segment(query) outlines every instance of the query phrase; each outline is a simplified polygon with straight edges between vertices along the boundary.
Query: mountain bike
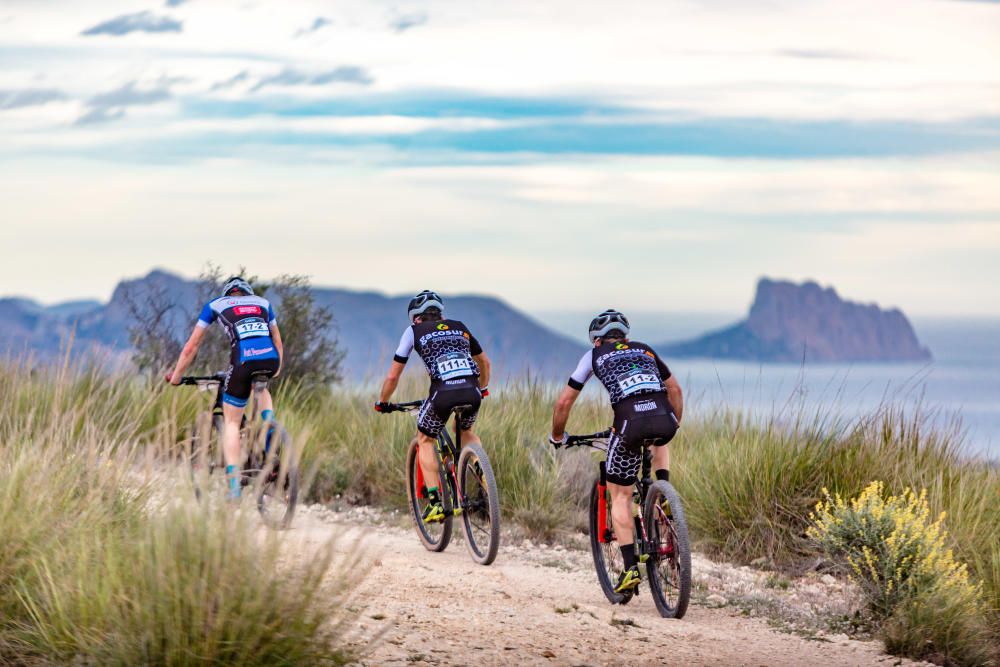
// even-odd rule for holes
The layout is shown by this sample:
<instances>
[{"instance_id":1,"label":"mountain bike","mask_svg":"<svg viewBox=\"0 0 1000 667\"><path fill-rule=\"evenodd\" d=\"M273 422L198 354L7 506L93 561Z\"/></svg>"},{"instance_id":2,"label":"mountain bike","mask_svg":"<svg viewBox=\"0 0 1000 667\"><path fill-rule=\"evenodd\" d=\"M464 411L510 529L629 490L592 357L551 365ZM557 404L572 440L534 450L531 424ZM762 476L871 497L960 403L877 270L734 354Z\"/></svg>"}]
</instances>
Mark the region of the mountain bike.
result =
<instances>
[{"instance_id":1,"label":"mountain bike","mask_svg":"<svg viewBox=\"0 0 1000 667\"><path fill-rule=\"evenodd\" d=\"M634 487L632 500L636 553L640 563L645 562L649 585L655 605L662 617L679 619L685 615L690 600L691 580L691 558L686 519L680 495L668 481L650 479L652 457L648 447L644 447L641 473ZM589 527L592 554L600 585L607 599L613 604L627 604L640 589L619 593L614 591L617 575L625 568L612 526L610 498L606 486L606 461L599 462L599 475L592 488L589 504ZM564 447L585 446L607 453L609 430L589 435L568 437Z\"/></svg>"},{"instance_id":2,"label":"mountain bike","mask_svg":"<svg viewBox=\"0 0 1000 667\"><path fill-rule=\"evenodd\" d=\"M444 551L451 539L453 517L462 516L467 548L473 560L482 565L490 565L497 556L500 538L500 514L499 499L494 473L486 453L480 444L472 443L462 445L459 422L464 411L470 409L472 405L457 405L451 411L455 418L454 441L445 427L438 436L435 447L445 518L442 522L424 523L423 513L430 501L419 462L417 438L411 442L406 459L406 470L408 503L415 521L418 534L426 549L436 552ZM415 413L423 404L423 400L404 403L389 404L382 412L406 411Z\"/></svg>"},{"instance_id":3,"label":"mountain bike","mask_svg":"<svg viewBox=\"0 0 1000 667\"><path fill-rule=\"evenodd\" d=\"M287 528L291 523L298 497L299 483L298 461L292 439L282 425L275 421L263 422L259 419L259 397L268 385L269 375L263 373L251 375L252 407L242 420L240 432L242 459L240 484L244 487L252 486L257 507L266 524L276 528ZM184 376L179 384L197 386L200 391L216 393L212 408L199 414L190 430L187 456L196 497L201 499L203 491L225 479L225 467L221 443L224 424L222 407L224 372L206 376Z\"/></svg>"}]
</instances>

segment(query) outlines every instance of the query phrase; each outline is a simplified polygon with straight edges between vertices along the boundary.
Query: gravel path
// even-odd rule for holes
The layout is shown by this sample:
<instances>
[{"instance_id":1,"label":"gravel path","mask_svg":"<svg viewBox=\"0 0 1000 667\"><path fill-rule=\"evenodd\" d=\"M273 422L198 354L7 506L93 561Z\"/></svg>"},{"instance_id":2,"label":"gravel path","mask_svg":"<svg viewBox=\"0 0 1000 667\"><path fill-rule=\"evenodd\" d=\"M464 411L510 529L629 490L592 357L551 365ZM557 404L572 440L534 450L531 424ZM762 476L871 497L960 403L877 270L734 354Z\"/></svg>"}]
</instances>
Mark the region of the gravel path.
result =
<instances>
[{"instance_id":1,"label":"gravel path","mask_svg":"<svg viewBox=\"0 0 1000 667\"><path fill-rule=\"evenodd\" d=\"M701 594L682 621L661 619L647 590L625 607L609 605L597 584L588 551L523 544L504 544L494 565L485 568L471 562L460 537L441 555L425 551L412 529L399 519L384 521L373 510L356 510L340 515L315 507L303 509L288 536L297 542L296 553L308 554L334 536L361 536L361 559L371 567L358 592L357 642L364 652L360 665L621 665L769 665L917 665L883 654L878 643L854 641L842 635L809 639L773 629L764 618L751 618L732 605L714 609L711 589ZM718 578L723 567L699 557L694 566L696 575L712 569L709 578ZM347 549L356 539L341 539L338 548Z\"/></svg>"}]
</instances>

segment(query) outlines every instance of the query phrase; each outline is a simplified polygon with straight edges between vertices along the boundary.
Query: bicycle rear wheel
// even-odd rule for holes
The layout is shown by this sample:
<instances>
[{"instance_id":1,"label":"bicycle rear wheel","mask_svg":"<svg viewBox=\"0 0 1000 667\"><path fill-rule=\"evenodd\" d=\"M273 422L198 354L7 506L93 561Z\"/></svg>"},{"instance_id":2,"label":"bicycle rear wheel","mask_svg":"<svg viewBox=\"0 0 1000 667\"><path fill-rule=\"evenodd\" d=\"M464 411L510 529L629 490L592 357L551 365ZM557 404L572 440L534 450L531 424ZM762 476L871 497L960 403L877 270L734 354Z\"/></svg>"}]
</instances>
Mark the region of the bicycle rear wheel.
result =
<instances>
[{"instance_id":1,"label":"bicycle rear wheel","mask_svg":"<svg viewBox=\"0 0 1000 667\"><path fill-rule=\"evenodd\" d=\"M448 490L446 472L439 462L439 477L441 481L441 495L446 517L442 522L427 524L423 523L423 513L429 503L426 486L422 482L422 476L419 472L418 446L416 438L411 443L407 454L406 467L408 501L419 538L427 550L441 552L449 545L452 532L452 508L451 495Z\"/></svg>"},{"instance_id":2,"label":"bicycle rear wheel","mask_svg":"<svg viewBox=\"0 0 1000 667\"><path fill-rule=\"evenodd\" d=\"M480 444L468 444L462 450L458 464L458 481L461 494L465 501L462 515L466 539L466 545L473 560L482 565L489 565L495 560L498 551L500 540L500 509L498 492L494 474L489 459Z\"/></svg>"},{"instance_id":3,"label":"bicycle rear wheel","mask_svg":"<svg viewBox=\"0 0 1000 667\"><path fill-rule=\"evenodd\" d=\"M648 537L649 559L647 563L647 572L654 601L659 612L665 618L683 618L689 604L691 585L691 557L686 520L680 496L669 482L660 480L651 486L645 500L644 517Z\"/></svg>"},{"instance_id":4,"label":"bicycle rear wheel","mask_svg":"<svg viewBox=\"0 0 1000 667\"><path fill-rule=\"evenodd\" d=\"M188 461L192 484L196 499L201 500L204 491L210 487L214 480L218 480L221 476L216 472L224 469L222 453L221 440L223 429L223 419L221 415L208 412L200 413L190 428L190 444Z\"/></svg>"},{"instance_id":5,"label":"bicycle rear wheel","mask_svg":"<svg viewBox=\"0 0 1000 667\"><path fill-rule=\"evenodd\" d=\"M265 523L277 529L284 529L290 526L296 507L299 489L299 472L297 451L287 431L279 423L271 422L273 430L270 437L270 444L266 458L255 483L255 492L258 509Z\"/></svg>"},{"instance_id":6,"label":"bicycle rear wheel","mask_svg":"<svg viewBox=\"0 0 1000 667\"><path fill-rule=\"evenodd\" d=\"M589 529L592 554L599 583L607 599L613 604L627 604L633 596L632 590L624 594L615 592L614 588L618 574L625 568L619 546L613 534L610 511L610 500L605 489L602 503L600 481L595 479L592 489L589 507ZM602 533L600 515L603 510L605 528Z\"/></svg>"}]
</instances>

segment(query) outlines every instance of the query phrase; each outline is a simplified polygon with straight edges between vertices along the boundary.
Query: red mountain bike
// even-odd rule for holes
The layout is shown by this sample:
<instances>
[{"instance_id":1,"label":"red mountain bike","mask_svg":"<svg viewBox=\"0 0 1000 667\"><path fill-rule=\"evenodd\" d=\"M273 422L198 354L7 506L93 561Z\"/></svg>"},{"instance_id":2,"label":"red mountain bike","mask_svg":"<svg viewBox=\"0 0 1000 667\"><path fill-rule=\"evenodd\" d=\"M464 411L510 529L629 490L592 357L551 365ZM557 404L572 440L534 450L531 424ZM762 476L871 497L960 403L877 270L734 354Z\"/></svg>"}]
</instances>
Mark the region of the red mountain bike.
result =
<instances>
[{"instance_id":1,"label":"red mountain bike","mask_svg":"<svg viewBox=\"0 0 1000 667\"><path fill-rule=\"evenodd\" d=\"M636 552L640 562L645 562L648 580L654 602L662 617L679 619L685 615L690 600L691 580L691 558L685 514L680 496L669 482L651 479L651 452L644 447L641 473L633 491L632 499ZM589 528L593 559L601 587L608 600L614 604L627 604L638 590L621 593L615 592L615 577L625 568L612 526L610 498L607 489L605 461L601 461L599 475L592 488L589 506ZM568 437L564 447L587 446L606 453L610 430L589 435Z\"/></svg>"},{"instance_id":2,"label":"red mountain bike","mask_svg":"<svg viewBox=\"0 0 1000 667\"><path fill-rule=\"evenodd\" d=\"M472 407L460 405L452 409L456 419L454 441L445 427L438 436L435 449L441 487L441 498L445 513L444 521L427 524L423 520L423 513L430 500L418 459L418 441L414 439L409 448L406 461L407 489L409 504L421 542L430 551L441 552L448 546L452 533L452 521L455 516L462 516L467 549L474 561L483 565L490 565L497 556L500 539L500 509L498 492L492 467L484 449L478 444L462 444L458 422L463 411ZM406 411L419 411L424 401L389 404L382 412Z\"/></svg>"}]
</instances>

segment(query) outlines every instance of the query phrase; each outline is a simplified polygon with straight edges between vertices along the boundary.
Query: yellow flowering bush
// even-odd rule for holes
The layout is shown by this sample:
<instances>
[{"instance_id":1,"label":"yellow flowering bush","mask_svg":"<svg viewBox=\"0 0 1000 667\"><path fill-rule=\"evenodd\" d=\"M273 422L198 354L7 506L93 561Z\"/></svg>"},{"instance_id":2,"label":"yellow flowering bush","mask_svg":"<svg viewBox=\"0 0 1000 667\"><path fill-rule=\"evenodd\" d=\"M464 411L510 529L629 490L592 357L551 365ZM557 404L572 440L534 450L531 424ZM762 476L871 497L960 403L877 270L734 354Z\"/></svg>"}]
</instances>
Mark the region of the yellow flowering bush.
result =
<instances>
[{"instance_id":1,"label":"yellow flowering bush","mask_svg":"<svg viewBox=\"0 0 1000 667\"><path fill-rule=\"evenodd\" d=\"M985 628L981 589L971 578L967 566L956 560L951 549L946 547L948 536L943 524L945 513L932 518L925 489L917 493L907 487L901 494L886 496L883 483L875 480L854 499L846 500L823 489L823 498L810 515L807 535L832 557L846 561L851 579L861 587L875 620L885 622L883 629L888 649L896 653L955 664L989 664L981 642Z\"/></svg>"}]
</instances>

